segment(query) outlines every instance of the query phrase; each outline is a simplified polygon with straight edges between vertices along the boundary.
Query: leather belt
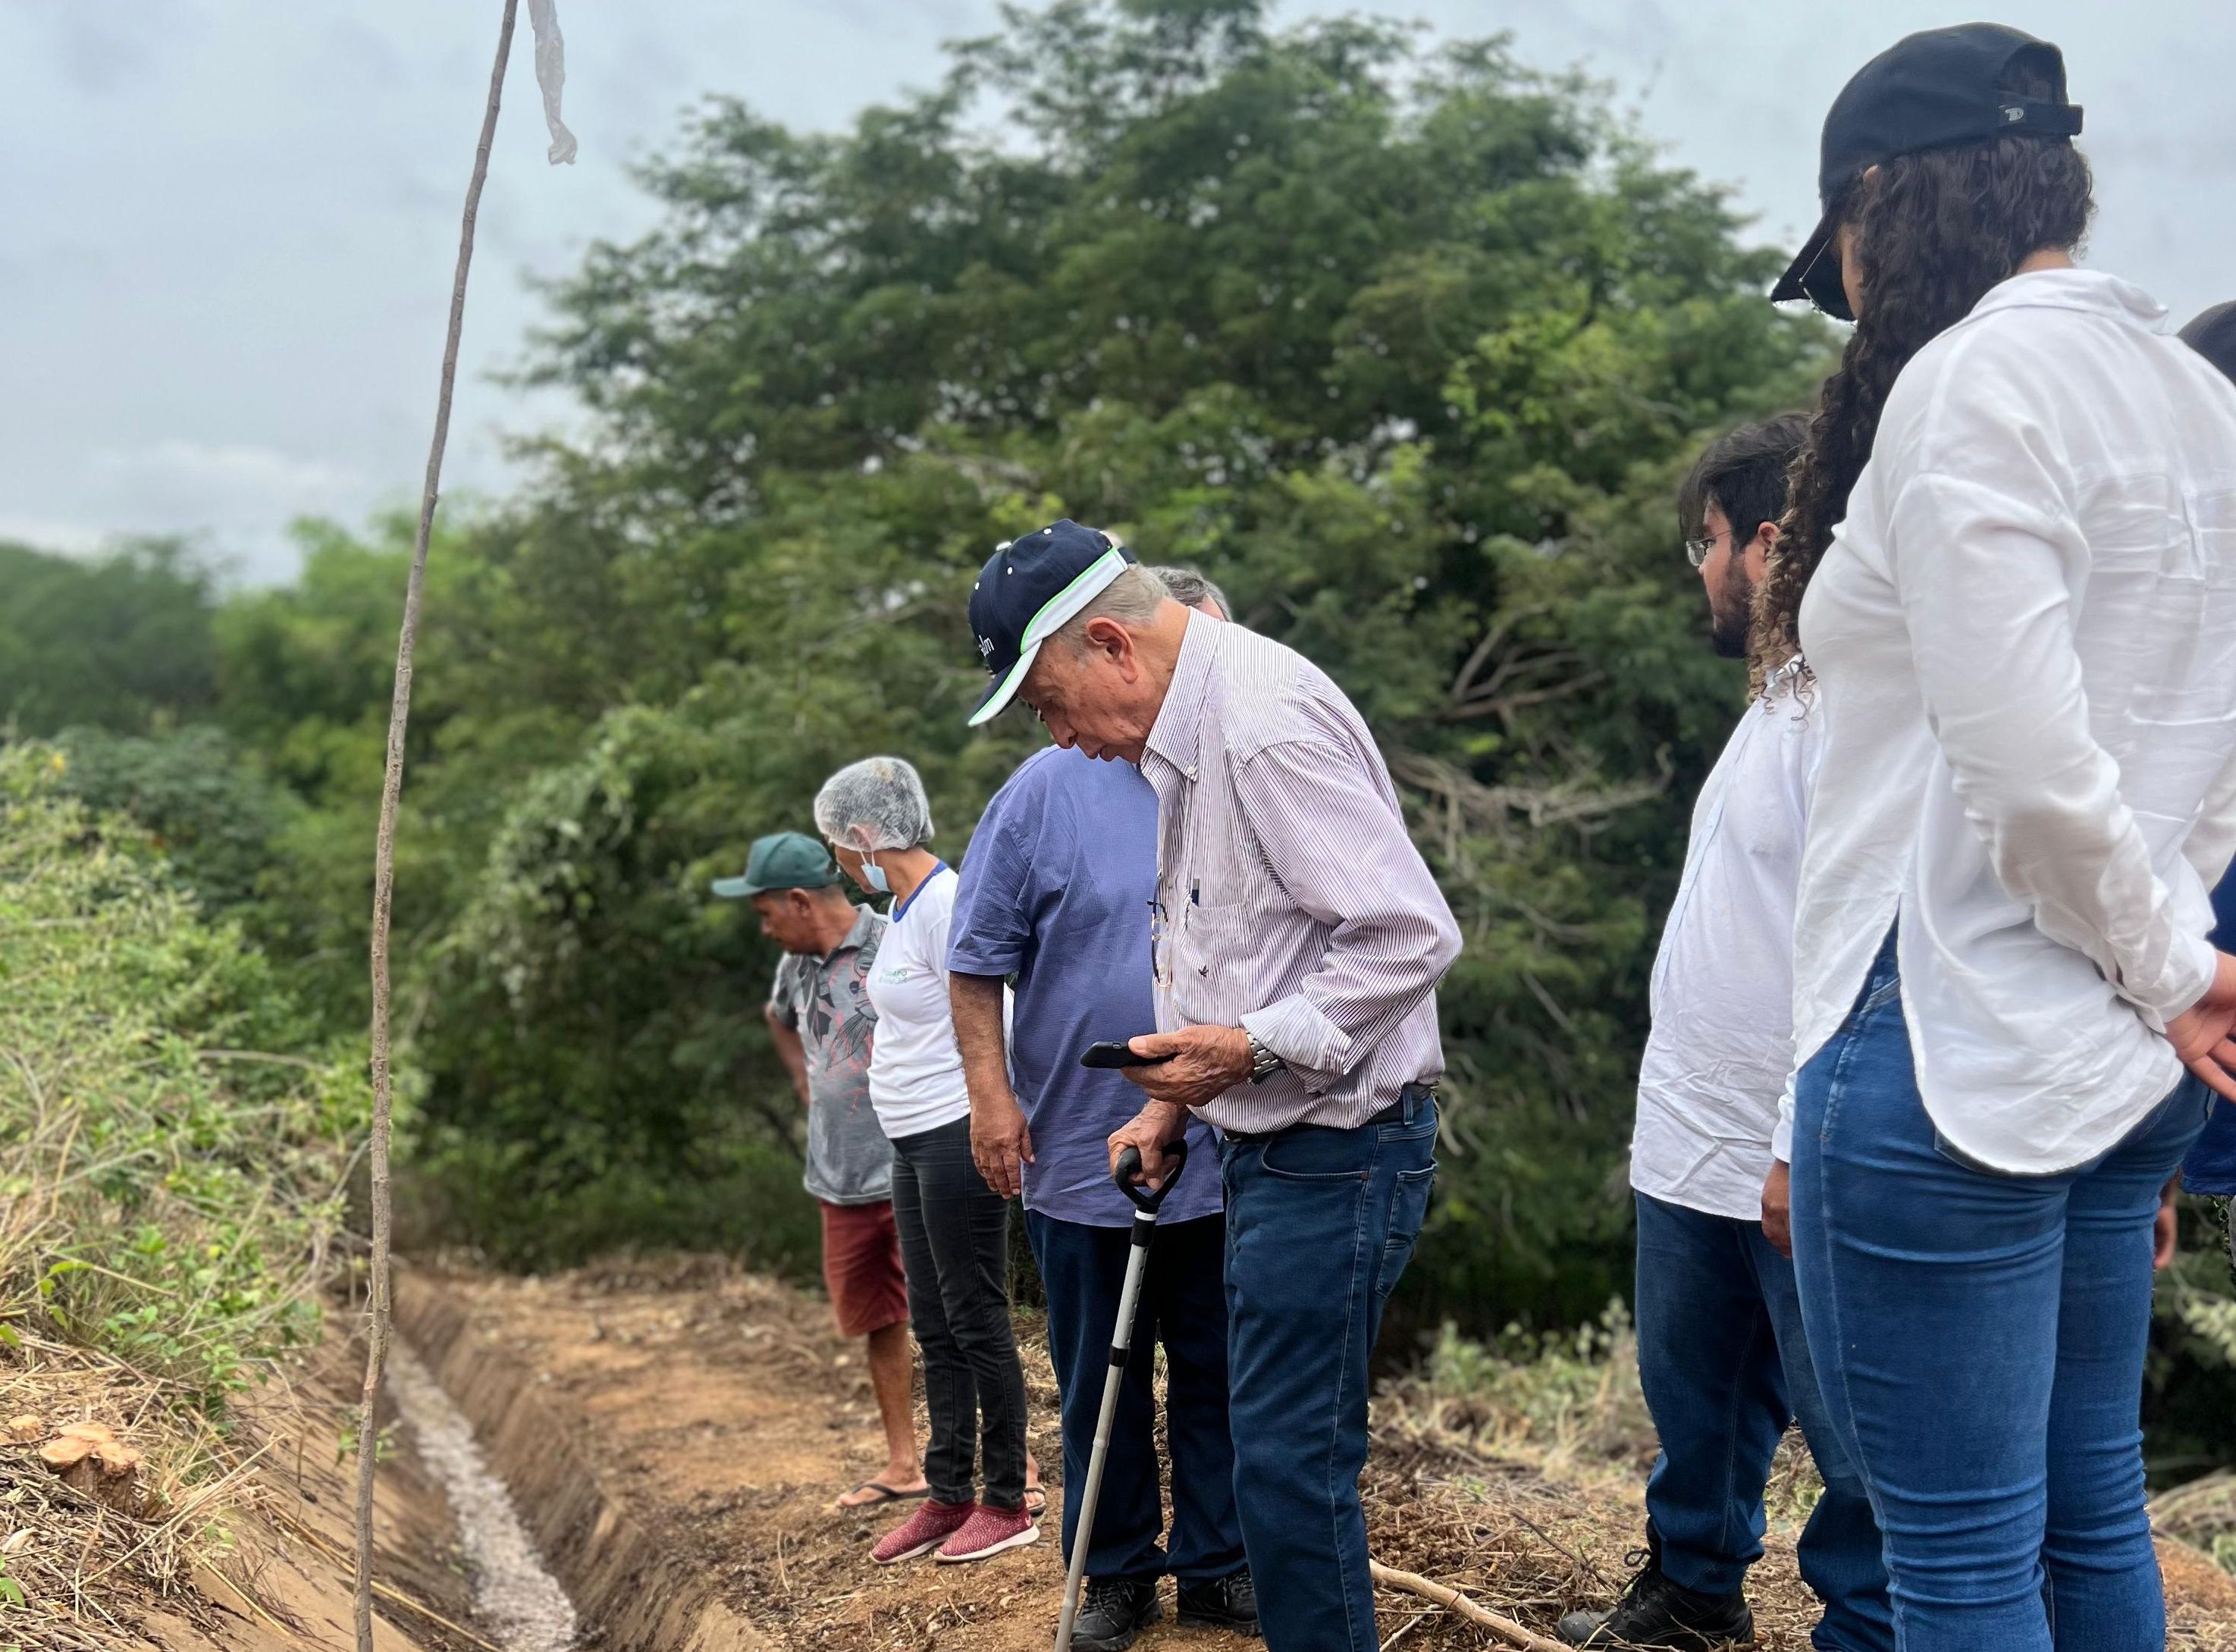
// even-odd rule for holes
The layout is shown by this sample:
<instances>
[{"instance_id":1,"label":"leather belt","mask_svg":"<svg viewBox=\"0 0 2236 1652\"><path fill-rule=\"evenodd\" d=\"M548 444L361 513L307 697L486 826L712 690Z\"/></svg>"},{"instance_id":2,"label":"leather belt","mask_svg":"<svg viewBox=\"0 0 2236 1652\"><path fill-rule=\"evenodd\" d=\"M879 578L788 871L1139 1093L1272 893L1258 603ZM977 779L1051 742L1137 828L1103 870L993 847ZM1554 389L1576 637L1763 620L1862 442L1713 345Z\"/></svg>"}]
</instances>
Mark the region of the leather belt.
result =
<instances>
[{"instance_id":1,"label":"leather belt","mask_svg":"<svg viewBox=\"0 0 2236 1652\"><path fill-rule=\"evenodd\" d=\"M1435 1101L1437 1094L1434 1084L1416 1082L1402 1087L1398 1099L1355 1127L1337 1127L1303 1123L1288 1126L1280 1130L1260 1133L1221 1130L1221 1135L1225 1141L1244 1143L1258 1143L1292 1130L1309 1129L1366 1129L1411 1122L1430 1102Z\"/></svg>"}]
</instances>

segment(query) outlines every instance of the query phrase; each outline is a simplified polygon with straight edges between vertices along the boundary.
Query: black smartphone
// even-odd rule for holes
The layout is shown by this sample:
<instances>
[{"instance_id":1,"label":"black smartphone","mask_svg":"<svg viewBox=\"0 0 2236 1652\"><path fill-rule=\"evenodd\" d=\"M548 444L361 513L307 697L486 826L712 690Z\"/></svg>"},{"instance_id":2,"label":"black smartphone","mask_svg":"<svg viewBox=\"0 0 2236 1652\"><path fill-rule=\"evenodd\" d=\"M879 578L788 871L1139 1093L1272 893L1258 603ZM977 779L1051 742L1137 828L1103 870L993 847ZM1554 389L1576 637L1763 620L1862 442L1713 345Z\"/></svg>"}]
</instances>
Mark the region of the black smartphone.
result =
<instances>
[{"instance_id":1,"label":"black smartphone","mask_svg":"<svg viewBox=\"0 0 2236 1652\"><path fill-rule=\"evenodd\" d=\"M1100 1041L1091 1044L1080 1058L1082 1067L1093 1069L1116 1069L1156 1063L1170 1057L1143 1056L1134 1052L1124 1041Z\"/></svg>"}]
</instances>

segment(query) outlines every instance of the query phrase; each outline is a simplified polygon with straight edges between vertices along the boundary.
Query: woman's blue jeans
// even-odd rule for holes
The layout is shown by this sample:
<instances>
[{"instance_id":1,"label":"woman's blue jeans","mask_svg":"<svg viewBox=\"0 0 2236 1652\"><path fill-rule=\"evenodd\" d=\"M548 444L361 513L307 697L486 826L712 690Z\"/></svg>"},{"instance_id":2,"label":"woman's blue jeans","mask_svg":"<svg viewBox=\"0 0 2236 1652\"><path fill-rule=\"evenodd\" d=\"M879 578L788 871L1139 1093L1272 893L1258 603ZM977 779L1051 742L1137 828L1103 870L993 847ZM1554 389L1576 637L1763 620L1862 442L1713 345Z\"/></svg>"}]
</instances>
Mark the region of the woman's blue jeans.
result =
<instances>
[{"instance_id":1,"label":"woman's blue jeans","mask_svg":"<svg viewBox=\"0 0 2236 1652\"><path fill-rule=\"evenodd\" d=\"M2038 1177L1998 1175L1963 1161L1939 1136L1919 1100L1891 937L1848 1022L1799 1074L1792 1167L1792 1225L1804 1314L1827 1411L1864 1477L1884 1536L1898 1646L1910 1652L2153 1652L2164 1646L2164 1605L2146 1510L2139 1411L2153 1285L2153 1221L2162 1188L2205 1123L2208 1091L2188 1077L2114 1149L2075 1170Z\"/></svg>"}]
</instances>

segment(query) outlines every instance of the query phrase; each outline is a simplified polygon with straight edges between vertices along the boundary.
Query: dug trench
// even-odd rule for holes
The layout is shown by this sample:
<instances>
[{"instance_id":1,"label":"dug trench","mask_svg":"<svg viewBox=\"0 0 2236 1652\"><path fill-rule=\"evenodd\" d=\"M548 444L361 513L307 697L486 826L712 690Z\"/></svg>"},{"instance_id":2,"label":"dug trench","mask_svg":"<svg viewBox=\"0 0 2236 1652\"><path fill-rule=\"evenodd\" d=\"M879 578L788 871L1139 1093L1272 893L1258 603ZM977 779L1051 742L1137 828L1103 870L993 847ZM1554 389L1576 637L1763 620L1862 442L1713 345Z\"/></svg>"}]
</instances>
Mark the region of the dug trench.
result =
<instances>
[{"instance_id":1,"label":"dug trench","mask_svg":"<svg viewBox=\"0 0 2236 1652\"><path fill-rule=\"evenodd\" d=\"M1042 1542L977 1565L875 1567L866 1551L892 1512L840 1513L832 1498L877 1467L875 1413L858 1345L838 1339L819 1301L716 1260L605 1265L544 1280L407 1268L398 1282L398 1332L473 1432L472 1452L508 1490L525 1540L572 1599L572 1645L615 1652L1040 1652L1049 1644L1062 1590L1053 1384L1029 1317L1023 1320L1037 1455L1049 1471L1052 1507ZM1637 1476L1553 1476L1468 1434L1466 1420L1385 1397L1364 1488L1377 1558L1455 1586L1546 1635L1562 1611L1619 1584L1642 1514ZM285 1438L260 1461L277 1540L271 1553L200 1580L216 1612L149 1626L165 1652L264 1652L280 1645L347 1649L346 1491L328 1439L323 1464L287 1460ZM492 1621L484 1585L443 1492L457 1474L430 1471L429 1446L406 1406L382 1471L382 1651L536 1652L516 1624ZM2193 1550L2166 1544L2173 1646L2186 1652L2236 1652L2236 1583ZM1751 1582L1761 1646L1803 1652L1814 1610L1794 1569L1790 1522L1779 1521ZM1496 1637L1412 1595L1384 1590L1378 1601L1385 1646L1444 1649L1496 1646ZM1259 1644L1220 1632L1174 1629L1168 1620L1136 1642L1146 1652L1240 1652ZM347 1384L334 1375L328 1417L346 1415Z\"/></svg>"},{"instance_id":2,"label":"dug trench","mask_svg":"<svg viewBox=\"0 0 2236 1652\"><path fill-rule=\"evenodd\" d=\"M819 1300L716 1260L608 1265L543 1280L410 1269L398 1286L398 1327L474 1427L490 1465L509 1485L529 1533L581 1615L581 1645L630 1652L913 1652L936 1648L1039 1652L1049 1644L1062 1587L1056 1529L1062 1490L1053 1380L1031 1320L1023 1320L1036 1454L1049 1473L1052 1506L1042 1542L977 1565L875 1567L866 1551L893 1514L838 1512L832 1499L878 1466L875 1411L858 1345L838 1338ZM1364 1485L1377 1558L1457 1586L1544 1634L1569 1606L1608 1597L1643 1513L1636 1478L1581 1481L1463 1447L1431 1418L1394 1401L1378 1405L1376 1449ZM2236 1583L2192 1549L2164 1545L2175 1647L2210 1652L2236 1648ZM1815 1606L1795 1571L1790 1525L1781 1522L1752 1582L1762 1645L1805 1649ZM1433 1649L1497 1645L1490 1634L1410 1595L1384 1590L1378 1602L1384 1642ZM1137 1642L1147 1652L1241 1652L1256 1643L1216 1631L1174 1629L1168 1621Z\"/></svg>"}]
</instances>

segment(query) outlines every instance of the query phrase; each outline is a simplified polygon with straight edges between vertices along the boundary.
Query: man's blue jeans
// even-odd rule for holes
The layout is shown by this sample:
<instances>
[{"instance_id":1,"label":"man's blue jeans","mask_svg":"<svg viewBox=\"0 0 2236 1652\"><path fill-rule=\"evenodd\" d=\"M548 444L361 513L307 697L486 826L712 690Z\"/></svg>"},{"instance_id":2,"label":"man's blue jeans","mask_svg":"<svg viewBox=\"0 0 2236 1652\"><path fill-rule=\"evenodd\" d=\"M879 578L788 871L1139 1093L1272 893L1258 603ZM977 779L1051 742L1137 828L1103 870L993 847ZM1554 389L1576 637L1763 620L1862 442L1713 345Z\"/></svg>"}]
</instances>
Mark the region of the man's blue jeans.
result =
<instances>
[{"instance_id":1,"label":"man's blue jeans","mask_svg":"<svg viewBox=\"0 0 2236 1652\"><path fill-rule=\"evenodd\" d=\"M1222 1278L1225 1223L1216 1214L1158 1227L1149 1248L1127 1371L1113 1426L1085 1573L1096 1580L1154 1581L1167 1570L1183 1583L1220 1579L1240 1570L1246 1558L1234 1504L1233 1448L1228 1415L1227 1315ZM1027 1211L1027 1229L1047 1292L1049 1346L1061 1396L1065 1486L1083 1487L1109 1368L1108 1355L1131 1245L1130 1227L1097 1227ZM1159 1548L1163 1529L1152 1373L1159 1342L1167 1355L1167 1438L1170 1460L1173 1515L1168 1551ZM1075 1541L1079 1498L1063 1499L1062 1550L1067 1561Z\"/></svg>"},{"instance_id":2,"label":"man's blue jeans","mask_svg":"<svg viewBox=\"0 0 2236 1652\"><path fill-rule=\"evenodd\" d=\"M1378 1643L1365 1531L1356 1483L1368 1455L1368 1366L1387 1298L1407 1264L1427 1210L1433 1176L1437 1110L1425 1091L1417 1090L1417 1106L1410 1120L1345 1130L1301 1126L1266 1138L1227 1138L1221 1149L1227 1209L1231 1397L1237 1500L1268 1652L1375 1652Z\"/></svg>"},{"instance_id":3,"label":"man's blue jeans","mask_svg":"<svg viewBox=\"0 0 2236 1652\"><path fill-rule=\"evenodd\" d=\"M1736 1593L1763 1548L1765 1482L1789 1420L1798 1417L1825 1485L1798 1544L1801 1575L1825 1605L1812 1641L1825 1652L1892 1652L1895 1643L1880 1538L1862 1479L1851 1467L1825 1415L1806 1341L1792 1264L1765 1239L1760 1224L1698 1211L1637 1194L1636 1312L1641 1379L1662 1446L1647 1490L1647 1517L1661 1543L1663 1571L1681 1586L1713 1596Z\"/></svg>"},{"instance_id":4,"label":"man's blue jeans","mask_svg":"<svg viewBox=\"0 0 2236 1652\"><path fill-rule=\"evenodd\" d=\"M2071 1172L2021 1178L1967 1163L1939 1137L1919 1098L1891 941L1845 1025L1799 1074L1792 1173L1792 1226L1805 1314L1828 1413L1869 1486L1884 1534L1899 1645L1909 1652L2150 1652L2164 1644L2163 1600L2146 1509L2139 1412L2153 1286L2153 1224L2161 1189L2204 1125L2207 1091L2189 1077L2109 1153Z\"/></svg>"}]
</instances>

